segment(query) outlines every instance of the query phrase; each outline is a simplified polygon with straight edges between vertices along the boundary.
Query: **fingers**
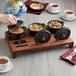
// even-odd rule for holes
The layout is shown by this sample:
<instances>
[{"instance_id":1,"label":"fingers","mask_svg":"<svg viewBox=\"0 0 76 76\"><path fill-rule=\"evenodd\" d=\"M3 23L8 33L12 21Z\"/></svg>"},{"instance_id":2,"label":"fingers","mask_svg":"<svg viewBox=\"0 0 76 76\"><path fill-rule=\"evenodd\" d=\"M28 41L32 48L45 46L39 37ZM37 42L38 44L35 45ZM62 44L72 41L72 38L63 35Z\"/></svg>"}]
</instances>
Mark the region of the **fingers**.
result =
<instances>
[{"instance_id":1,"label":"fingers","mask_svg":"<svg viewBox=\"0 0 76 76\"><path fill-rule=\"evenodd\" d=\"M17 23L17 18L14 16L12 16L15 22L16 25Z\"/></svg>"},{"instance_id":2,"label":"fingers","mask_svg":"<svg viewBox=\"0 0 76 76\"><path fill-rule=\"evenodd\" d=\"M17 20L15 16L11 15L10 14L9 20L9 24L13 25L17 23Z\"/></svg>"},{"instance_id":3,"label":"fingers","mask_svg":"<svg viewBox=\"0 0 76 76\"><path fill-rule=\"evenodd\" d=\"M5 15L7 14L1 14L0 17L1 18L0 21L1 22L11 25L13 25L17 23L17 21L16 17L10 14Z\"/></svg>"},{"instance_id":4,"label":"fingers","mask_svg":"<svg viewBox=\"0 0 76 76\"><path fill-rule=\"evenodd\" d=\"M12 19L9 19L9 20L8 24L13 25L14 25L14 21L13 23Z\"/></svg>"}]
</instances>

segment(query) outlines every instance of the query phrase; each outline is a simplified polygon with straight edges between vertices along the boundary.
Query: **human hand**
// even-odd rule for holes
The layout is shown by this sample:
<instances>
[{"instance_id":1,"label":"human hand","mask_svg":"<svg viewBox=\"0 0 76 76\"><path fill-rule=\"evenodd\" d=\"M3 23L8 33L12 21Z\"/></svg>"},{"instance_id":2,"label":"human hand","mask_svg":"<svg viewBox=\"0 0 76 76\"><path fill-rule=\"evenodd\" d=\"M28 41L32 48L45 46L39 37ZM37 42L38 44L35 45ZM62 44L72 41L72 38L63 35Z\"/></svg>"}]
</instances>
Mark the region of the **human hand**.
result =
<instances>
[{"instance_id":1,"label":"human hand","mask_svg":"<svg viewBox=\"0 0 76 76\"><path fill-rule=\"evenodd\" d=\"M7 23L5 24L13 25L17 23L17 21L16 17L10 14L0 14L0 22Z\"/></svg>"}]
</instances>

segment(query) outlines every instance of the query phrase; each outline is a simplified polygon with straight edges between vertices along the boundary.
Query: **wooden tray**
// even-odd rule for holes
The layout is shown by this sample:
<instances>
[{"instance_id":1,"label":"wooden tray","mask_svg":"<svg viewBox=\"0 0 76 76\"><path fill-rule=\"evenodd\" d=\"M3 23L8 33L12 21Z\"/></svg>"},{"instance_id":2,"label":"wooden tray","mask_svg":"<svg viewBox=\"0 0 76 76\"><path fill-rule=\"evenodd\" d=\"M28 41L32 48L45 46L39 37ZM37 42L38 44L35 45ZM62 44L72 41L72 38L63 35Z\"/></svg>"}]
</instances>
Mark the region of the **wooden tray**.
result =
<instances>
[{"instance_id":1,"label":"wooden tray","mask_svg":"<svg viewBox=\"0 0 76 76\"><path fill-rule=\"evenodd\" d=\"M55 39L53 34L49 42L46 43L36 44L34 40L34 37L30 36L27 30L26 32L26 36L22 39L19 40L26 40L26 43L20 44L16 44L15 46L14 42L16 41L20 41L18 40L14 40L10 39L8 33L7 35L7 30L5 33L5 37L8 42L9 45L11 49L13 59L14 58L16 57L16 53L25 51L25 52L29 51L33 51L36 50L34 51L47 48L52 48L57 46L68 45L69 45L70 48L72 48L74 43L72 39L69 37L69 38L65 40L57 41Z\"/></svg>"}]
</instances>

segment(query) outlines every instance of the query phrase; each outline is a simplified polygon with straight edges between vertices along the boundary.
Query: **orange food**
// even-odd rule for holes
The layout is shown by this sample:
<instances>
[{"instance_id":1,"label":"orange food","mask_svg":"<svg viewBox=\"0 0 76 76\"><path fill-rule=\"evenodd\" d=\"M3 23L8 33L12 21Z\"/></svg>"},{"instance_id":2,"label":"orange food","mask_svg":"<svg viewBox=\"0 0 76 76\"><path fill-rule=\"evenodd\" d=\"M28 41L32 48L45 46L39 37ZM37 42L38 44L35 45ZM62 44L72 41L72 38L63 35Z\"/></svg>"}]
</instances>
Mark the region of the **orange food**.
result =
<instances>
[{"instance_id":1,"label":"orange food","mask_svg":"<svg viewBox=\"0 0 76 76\"><path fill-rule=\"evenodd\" d=\"M49 23L49 26L52 28L61 28L62 26L63 25L59 22L57 21L53 21Z\"/></svg>"},{"instance_id":2,"label":"orange food","mask_svg":"<svg viewBox=\"0 0 76 76\"><path fill-rule=\"evenodd\" d=\"M29 29L30 27L30 30L35 31L41 31L43 28L43 26L39 24L32 24L34 25L30 25Z\"/></svg>"},{"instance_id":3,"label":"orange food","mask_svg":"<svg viewBox=\"0 0 76 76\"><path fill-rule=\"evenodd\" d=\"M24 29L23 28L20 28L11 30L8 31L14 34L19 34L24 32Z\"/></svg>"},{"instance_id":4,"label":"orange food","mask_svg":"<svg viewBox=\"0 0 76 76\"><path fill-rule=\"evenodd\" d=\"M40 3L33 3L29 6L33 9L40 9L44 8L44 5Z\"/></svg>"}]
</instances>

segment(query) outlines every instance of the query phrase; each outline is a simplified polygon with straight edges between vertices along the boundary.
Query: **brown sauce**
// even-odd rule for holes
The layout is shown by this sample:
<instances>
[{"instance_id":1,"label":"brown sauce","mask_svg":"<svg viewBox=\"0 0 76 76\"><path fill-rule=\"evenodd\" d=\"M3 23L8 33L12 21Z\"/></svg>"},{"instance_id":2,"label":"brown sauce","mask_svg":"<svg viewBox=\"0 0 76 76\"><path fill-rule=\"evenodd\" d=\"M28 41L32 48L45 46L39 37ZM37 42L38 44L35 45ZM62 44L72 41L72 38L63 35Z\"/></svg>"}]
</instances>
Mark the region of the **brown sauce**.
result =
<instances>
[{"instance_id":1,"label":"brown sauce","mask_svg":"<svg viewBox=\"0 0 76 76\"><path fill-rule=\"evenodd\" d=\"M58 5L52 5L52 7L58 7Z\"/></svg>"},{"instance_id":2,"label":"brown sauce","mask_svg":"<svg viewBox=\"0 0 76 76\"><path fill-rule=\"evenodd\" d=\"M4 59L0 59L0 64L4 64L8 63L8 60Z\"/></svg>"},{"instance_id":3,"label":"brown sauce","mask_svg":"<svg viewBox=\"0 0 76 76\"><path fill-rule=\"evenodd\" d=\"M67 12L65 13L67 14L73 14L73 12L69 11Z\"/></svg>"}]
</instances>

